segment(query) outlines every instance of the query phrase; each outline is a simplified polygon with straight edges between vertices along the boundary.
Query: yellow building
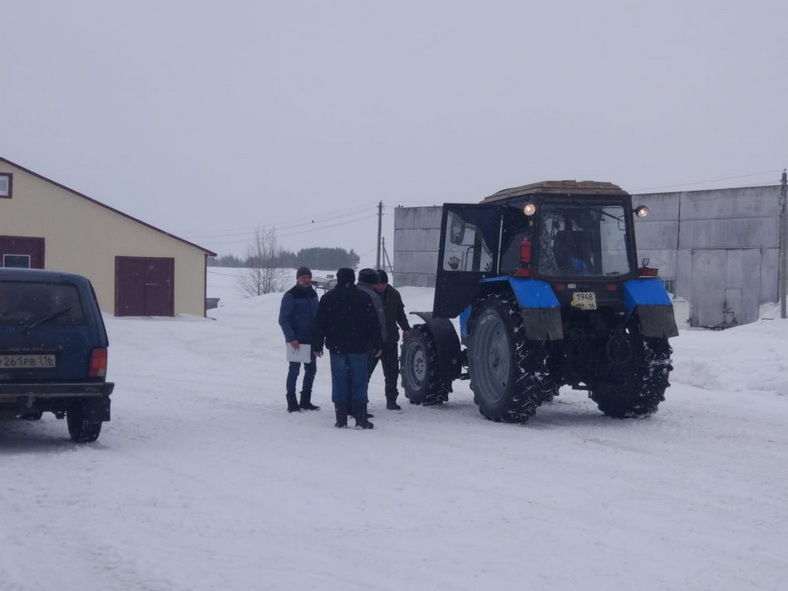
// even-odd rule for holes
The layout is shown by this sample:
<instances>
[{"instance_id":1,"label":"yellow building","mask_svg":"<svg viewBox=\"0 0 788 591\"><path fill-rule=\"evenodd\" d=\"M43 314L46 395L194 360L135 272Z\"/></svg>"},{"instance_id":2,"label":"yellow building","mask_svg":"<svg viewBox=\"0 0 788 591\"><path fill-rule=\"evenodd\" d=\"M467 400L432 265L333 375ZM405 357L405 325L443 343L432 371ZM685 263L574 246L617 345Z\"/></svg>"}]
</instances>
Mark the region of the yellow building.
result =
<instances>
[{"instance_id":1,"label":"yellow building","mask_svg":"<svg viewBox=\"0 0 788 591\"><path fill-rule=\"evenodd\" d=\"M87 276L93 283L102 311L120 316L171 316L177 314L205 315L207 257L215 253L134 218L6 159L0 157L0 266L38 268L71 272Z\"/></svg>"}]
</instances>

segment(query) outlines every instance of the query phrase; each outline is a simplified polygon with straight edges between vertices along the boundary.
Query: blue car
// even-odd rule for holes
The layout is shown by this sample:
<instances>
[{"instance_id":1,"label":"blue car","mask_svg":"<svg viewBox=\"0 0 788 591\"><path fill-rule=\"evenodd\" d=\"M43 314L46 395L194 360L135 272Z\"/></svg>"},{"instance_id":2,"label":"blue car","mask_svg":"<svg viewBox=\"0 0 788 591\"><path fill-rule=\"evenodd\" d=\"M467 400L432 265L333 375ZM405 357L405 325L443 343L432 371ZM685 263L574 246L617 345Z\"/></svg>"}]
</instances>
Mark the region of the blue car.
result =
<instances>
[{"instance_id":1,"label":"blue car","mask_svg":"<svg viewBox=\"0 0 788 591\"><path fill-rule=\"evenodd\" d=\"M100 433L102 422L110 420L110 396L115 384L106 381L108 338L92 285L87 278L75 274L53 271L0 268L0 417L15 417L34 420L40 418L43 412L53 412L58 419L66 418L71 440L81 443L96 441Z\"/></svg>"}]
</instances>

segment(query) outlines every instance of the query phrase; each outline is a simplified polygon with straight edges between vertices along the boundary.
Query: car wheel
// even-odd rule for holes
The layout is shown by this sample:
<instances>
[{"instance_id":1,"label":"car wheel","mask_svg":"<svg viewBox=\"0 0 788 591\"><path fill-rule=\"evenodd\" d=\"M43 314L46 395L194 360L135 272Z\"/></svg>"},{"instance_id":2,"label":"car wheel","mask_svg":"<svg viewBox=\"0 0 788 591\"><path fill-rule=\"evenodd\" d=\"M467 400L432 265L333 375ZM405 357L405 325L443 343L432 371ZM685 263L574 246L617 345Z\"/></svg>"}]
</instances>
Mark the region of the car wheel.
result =
<instances>
[{"instance_id":1,"label":"car wheel","mask_svg":"<svg viewBox=\"0 0 788 591\"><path fill-rule=\"evenodd\" d=\"M67 413L67 423L70 436L73 441L79 443L86 443L96 441L99 436L101 430L102 422L88 418L84 403L78 401Z\"/></svg>"}]
</instances>

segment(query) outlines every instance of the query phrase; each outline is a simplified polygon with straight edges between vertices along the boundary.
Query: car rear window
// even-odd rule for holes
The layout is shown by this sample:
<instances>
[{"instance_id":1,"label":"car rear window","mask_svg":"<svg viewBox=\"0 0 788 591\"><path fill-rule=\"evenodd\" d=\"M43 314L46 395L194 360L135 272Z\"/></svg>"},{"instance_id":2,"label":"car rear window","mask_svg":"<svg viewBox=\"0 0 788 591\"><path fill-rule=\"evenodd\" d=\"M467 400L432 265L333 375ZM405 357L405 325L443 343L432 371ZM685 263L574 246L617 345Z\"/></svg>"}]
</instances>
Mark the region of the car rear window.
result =
<instances>
[{"instance_id":1,"label":"car rear window","mask_svg":"<svg viewBox=\"0 0 788 591\"><path fill-rule=\"evenodd\" d=\"M41 324L61 326L77 325L86 322L78 288L74 285L62 283L19 281L0 281L0 324L11 325L34 325Z\"/></svg>"}]
</instances>

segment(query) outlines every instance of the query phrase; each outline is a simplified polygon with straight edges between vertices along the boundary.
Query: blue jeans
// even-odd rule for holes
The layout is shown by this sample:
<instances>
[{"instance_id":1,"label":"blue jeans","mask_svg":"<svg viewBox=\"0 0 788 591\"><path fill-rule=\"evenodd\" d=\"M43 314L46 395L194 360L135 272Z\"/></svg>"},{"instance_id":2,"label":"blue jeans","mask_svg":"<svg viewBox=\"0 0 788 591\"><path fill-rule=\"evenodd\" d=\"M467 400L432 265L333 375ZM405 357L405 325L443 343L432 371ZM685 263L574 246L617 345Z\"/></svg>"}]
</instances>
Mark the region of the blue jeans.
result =
<instances>
[{"instance_id":1,"label":"blue jeans","mask_svg":"<svg viewBox=\"0 0 788 591\"><path fill-rule=\"evenodd\" d=\"M332 400L334 404L350 404L354 407L360 404L368 404L367 393L368 359L367 353L355 354L336 354L330 353L330 359L332 378Z\"/></svg>"},{"instance_id":2,"label":"blue jeans","mask_svg":"<svg viewBox=\"0 0 788 591\"><path fill-rule=\"evenodd\" d=\"M313 353L310 363L304 363L305 371L301 391L304 393L311 393L316 372L316 361ZM286 383L286 389L287 393L295 394L297 384L297 380L300 370L301 363L297 362L290 362Z\"/></svg>"}]
</instances>

